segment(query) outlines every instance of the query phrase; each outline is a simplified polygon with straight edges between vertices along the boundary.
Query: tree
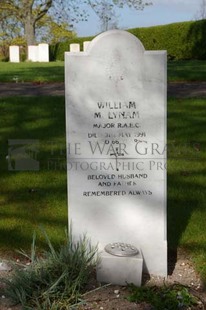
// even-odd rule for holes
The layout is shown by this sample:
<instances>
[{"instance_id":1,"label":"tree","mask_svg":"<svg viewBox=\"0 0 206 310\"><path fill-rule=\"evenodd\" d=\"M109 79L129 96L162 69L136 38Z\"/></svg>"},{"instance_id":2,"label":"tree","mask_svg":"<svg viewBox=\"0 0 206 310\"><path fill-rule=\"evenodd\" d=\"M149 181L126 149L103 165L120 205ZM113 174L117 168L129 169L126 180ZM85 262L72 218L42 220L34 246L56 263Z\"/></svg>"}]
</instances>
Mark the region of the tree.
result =
<instances>
[{"instance_id":1,"label":"tree","mask_svg":"<svg viewBox=\"0 0 206 310\"><path fill-rule=\"evenodd\" d=\"M201 0L199 10L197 12L195 17L197 20L206 19L206 0Z\"/></svg>"},{"instance_id":2,"label":"tree","mask_svg":"<svg viewBox=\"0 0 206 310\"><path fill-rule=\"evenodd\" d=\"M116 6L120 8L122 8L126 5L131 8L133 8L137 10L143 10L145 6L153 4L150 2L148 2L144 0L88 0L87 2L96 14L98 17L100 21L100 26L102 31L104 31L117 28L118 22L118 17L116 14L114 7Z\"/></svg>"},{"instance_id":3,"label":"tree","mask_svg":"<svg viewBox=\"0 0 206 310\"><path fill-rule=\"evenodd\" d=\"M0 58L4 59L8 59L9 55L9 46L12 45L24 45L25 43L22 37L22 29L21 25L17 20L13 19L13 16L7 14L7 12L3 11L0 10Z\"/></svg>"},{"instance_id":4,"label":"tree","mask_svg":"<svg viewBox=\"0 0 206 310\"><path fill-rule=\"evenodd\" d=\"M100 27L101 31L106 31L112 29L116 29L118 26L118 18L114 9L114 6L106 0L103 0L92 4L90 0L90 5L93 10L98 17L100 21Z\"/></svg>"},{"instance_id":5,"label":"tree","mask_svg":"<svg viewBox=\"0 0 206 310\"><path fill-rule=\"evenodd\" d=\"M3 40L11 40L17 37L22 35L21 26L17 21L18 20L13 19L13 17L6 14L6 12L2 11L0 11L0 36L2 39Z\"/></svg>"},{"instance_id":6,"label":"tree","mask_svg":"<svg viewBox=\"0 0 206 310\"><path fill-rule=\"evenodd\" d=\"M75 32L74 32L69 29L69 25L65 22L55 22L53 18L48 15L46 15L38 22L37 27L36 36L39 42L46 42L50 44L54 44L60 42L66 41L66 40L76 36Z\"/></svg>"},{"instance_id":7,"label":"tree","mask_svg":"<svg viewBox=\"0 0 206 310\"><path fill-rule=\"evenodd\" d=\"M41 0L43 1L35 0L4 0L2 4L1 5L1 10L5 12L6 12L7 16L12 16L16 21L20 22L24 29L24 33L27 44L30 45L35 44L35 31L37 22L45 16L52 5L52 0Z\"/></svg>"},{"instance_id":8,"label":"tree","mask_svg":"<svg viewBox=\"0 0 206 310\"><path fill-rule=\"evenodd\" d=\"M106 9L107 14L101 14L99 15L104 24L107 22L108 24L111 19L111 11L114 6L122 8L127 5L136 9L143 9L145 5L151 4L147 2L144 2L148 0L78 0L80 1L72 0L7 0L0 0L1 5L0 8L0 12L4 12L4 13L7 18L11 18L22 25L27 45L35 44L35 39L36 29L38 25L38 22L42 20L46 15L50 15L57 24L62 24L62 18L63 21L67 20L69 25L72 21L74 23L80 21L86 21L88 17L87 11L88 5L93 8L98 6ZM104 16L108 16L107 18Z\"/></svg>"}]
</instances>

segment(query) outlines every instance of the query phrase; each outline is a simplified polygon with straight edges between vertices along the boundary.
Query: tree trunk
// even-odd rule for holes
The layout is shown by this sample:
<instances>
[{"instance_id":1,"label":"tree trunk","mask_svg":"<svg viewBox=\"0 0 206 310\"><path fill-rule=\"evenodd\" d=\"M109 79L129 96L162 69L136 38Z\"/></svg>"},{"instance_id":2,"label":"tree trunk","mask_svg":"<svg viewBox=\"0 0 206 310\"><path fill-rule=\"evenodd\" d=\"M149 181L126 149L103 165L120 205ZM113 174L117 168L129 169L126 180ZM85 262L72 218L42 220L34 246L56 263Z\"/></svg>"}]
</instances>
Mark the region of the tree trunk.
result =
<instances>
[{"instance_id":1,"label":"tree trunk","mask_svg":"<svg viewBox=\"0 0 206 310\"><path fill-rule=\"evenodd\" d=\"M25 21L25 25L24 29L27 45L27 46L30 45L35 45L36 41L35 43L35 22L34 22L32 17L28 14Z\"/></svg>"}]
</instances>

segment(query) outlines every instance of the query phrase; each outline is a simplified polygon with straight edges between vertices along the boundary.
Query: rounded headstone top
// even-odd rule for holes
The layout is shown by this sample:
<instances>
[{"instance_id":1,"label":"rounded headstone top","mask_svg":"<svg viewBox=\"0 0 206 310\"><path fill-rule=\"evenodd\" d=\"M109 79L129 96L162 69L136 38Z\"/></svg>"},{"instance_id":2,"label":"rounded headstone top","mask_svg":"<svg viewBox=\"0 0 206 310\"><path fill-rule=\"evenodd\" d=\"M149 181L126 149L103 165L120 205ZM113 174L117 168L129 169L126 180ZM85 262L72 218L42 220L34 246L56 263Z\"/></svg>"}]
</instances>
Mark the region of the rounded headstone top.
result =
<instances>
[{"instance_id":1,"label":"rounded headstone top","mask_svg":"<svg viewBox=\"0 0 206 310\"><path fill-rule=\"evenodd\" d=\"M99 35L92 40L87 51L89 53L95 54L104 53L102 54L107 53L107 55L110 48L111 47L112 48L117 47L121 52L122 50L126 52L132 51L136 53L140 53L143 54L145 50L144 46L143 45L139 39L130 33L126 31L120 30L110 30L105 32L104 32Z\"/></svg>"}]
</instances>

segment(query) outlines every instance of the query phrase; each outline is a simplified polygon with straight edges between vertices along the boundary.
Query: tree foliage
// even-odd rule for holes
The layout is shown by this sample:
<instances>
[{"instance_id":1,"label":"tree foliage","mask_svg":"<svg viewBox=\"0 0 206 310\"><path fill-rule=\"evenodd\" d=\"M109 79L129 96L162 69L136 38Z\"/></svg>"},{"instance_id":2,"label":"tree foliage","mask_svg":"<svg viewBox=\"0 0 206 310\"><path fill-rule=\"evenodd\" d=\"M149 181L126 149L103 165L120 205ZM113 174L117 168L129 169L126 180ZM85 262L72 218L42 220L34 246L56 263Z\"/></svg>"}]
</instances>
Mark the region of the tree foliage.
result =
<instances>
[{"instance_id":1,"label":"tree foliage","mask_svg":"<svg viewBox=\"0 0 206 310\"><path fill-rule=\"evenodd\" d=\"M37 27L36 36L39 42L46 42L51 44L55 44L59 42L63 42L68 39L73 38L76 36L75 32L69 29L69 25L65 22L55 22L55 21L51 16L47 15L45 15L38 23Z\"/></svg>"},{"instance_id":2,"label":"tree foliage","mask_svg":"<svg viewBox=\"0 0 206 310\"><path fill-rule=\"evenodd\" d=\"M100 27L101 31L104 31L117 28L118 24L118 17L115 10L115 6L122 8L126 5L130 8L133 8L137 10L143 10L145 6L151 5L153 3L143 0L87 0L88 3L98 17L100 21Z\"/></svg>"},{"instance_id":3,"label":"tree foliage","mask_svg":"<svg viewBox=\"0 0 206 310\"><path fill-rule=\"evenodd\" d=\"M105 31L118 28L118 17L115 11L113 4L108 2L107 0L104 0L100 1L94 1L96 2L92 4L90 0L90 5L93 10L98 17L100 22L100 29L101 31Z\"/></svg>"},{"instance_id":4,"label":"tree foliage","mask_svg":"<svg viewBox=\"0 0 206 310\"><path fill-rule=\"evenodd\" d=\"M206 0L201 0L200 3L200 5L195 17L198 21L199 20L206 19Z\"/></svg>"},{"instance_id":5,"label":"tree foliage","mask_svg":"<svg viewBox=\"0 0 206 310\"><path fill-rule=\"evenodd\" d=\"M35 31L37 22L45 16L51 7L52 5L52 0L41 0L43 1L37 0L4 0L1 4L1 11L5 14L7 18L11 18L18 23L20 23L24 30L24 34L28 45L34 44L35 42Z\"/></svg>"},{"instance_id":6,"label":"tree foliage","mask_svg":"<svg viewBox=\"0 0 206 310\"><path fill-rule=\"evenodd\" d=\"M66 31L69 31L76 22L83 21L87 21L88 17L88 7L92 8L98 16L102 24L103 31L111 28L111 25L116 25L116 18L114 10L114 6L122 8L126 5L132 8L140 10L145 6L151 4L145 0L78 0L80 1L72 0L67 1L63 0L0 0L0 34L5 27L4 23L4 19L8 25L12 21L11 25L14 29L14 24L19 26L14 30L20 29L20 34L23 31L27 45L35 44L37 29L41 28L44 20L48 18L52 18L52 22L49 23L52 26L51 31L56 27L62 30L67 24Z\"/></svg>"}]
</instances>

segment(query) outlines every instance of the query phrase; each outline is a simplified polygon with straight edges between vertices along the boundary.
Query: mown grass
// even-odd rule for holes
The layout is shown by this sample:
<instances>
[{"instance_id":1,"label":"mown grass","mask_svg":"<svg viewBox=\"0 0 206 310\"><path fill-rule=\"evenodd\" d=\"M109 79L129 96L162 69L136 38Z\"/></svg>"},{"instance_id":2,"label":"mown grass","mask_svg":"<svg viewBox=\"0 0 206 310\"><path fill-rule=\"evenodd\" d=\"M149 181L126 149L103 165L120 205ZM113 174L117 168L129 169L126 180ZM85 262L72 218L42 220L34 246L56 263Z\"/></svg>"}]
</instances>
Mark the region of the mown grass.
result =
<instances>
[{"instance_id":1,"label":"mown grass","mask_svg":"<svg viewBox=\"0 0 206 310\"><path fill-rule=\"evenodd\" d=\"M16 63L8 63L0 62L0 82L16 82L20 83L25 82L64 82L64 62L37 63L28 62L15 64ZM206 61L189 60L187 61L168 61L168 81L206 81Z\"/></svg>"},{"instance_id":2,"label":"mown grass","mask_svg":"<svg viewBox=\"0 0 206 310\"><path fill-rule=\"evenodd\" d=\"M206 81L206 61L194 60L186 60L184 61L169 61L168 64L168 81L172 82L173 81Z\"/></svg>"},{"instance_id":3,"label":"mown grass","mask_svg":"<svg viewBox=\"0 0 206 310\"><path fill-rule=\"evenodd\" d=\"M67 227L67 199L66 190L65 149L65 120L64 98L58 97L40 97L36 98L9 98L0 100L0 143L1 147L0 166L0 246L1 249L14 249L22 247L28 248L31 243L31 238L34 230L41 224L44 226L48 233L52 235L52 239L54 243L58 243L64 234L64 228ZM8 171L8 162L6 158L9 151L8 139L33 139L39 141L37 159L40 163L40 171Z\"/></svg>"},{"instance_id":4,"label":"mown grass","mask_svg":"<svg viewBox=\"0 0 206 310\"><path fill-rule=\"evenodd\" d=\"M0 246L0 250L12 250L20 248L29 248L32 241L32 233L41 223L55 245L64 239L64 229L67 225L67 200L65 158L65 120L64 97L38 97L38 101L35 97L16 97L0 99L0 147ZM205 128L206 110L206 99L171 99L168 103L168 241L170 250L180 246L187 249L195 261L197 267L206 281L206 165L206 149L205 145L206 137ZM8 152L8 139L34 139L39 140L39 150L37 158L40 164L40 170L32 172L26 171L8 171L8 163L6 159ZM44 246L43 238L39 246Z\"/></svg>"},{"instance_id":5,"label":"mown grass","mask_svg":"<svg viewBox=\"0 0 206 310\"><path fill-rule=\"evenodd\" d=\"M64 82L64 62L37 63L27 62L18 63L0 62L0 82L16 82L20 83L25 82Z\"/></svg>"},{"instance_id":6,"label":"mown grass","mask_svg":"<svg viewBox=\"0 0 206 310\"><path fill-rule=\"evenodd\" d=\"M206 168L205 164L206 158L206 134L205 130L206 108L206 99L174 99L168 101L168 240L170 249L180 246L188 250L197 264L197 268L206 280L206 212Z\"/></svg>"}]
</instances>

